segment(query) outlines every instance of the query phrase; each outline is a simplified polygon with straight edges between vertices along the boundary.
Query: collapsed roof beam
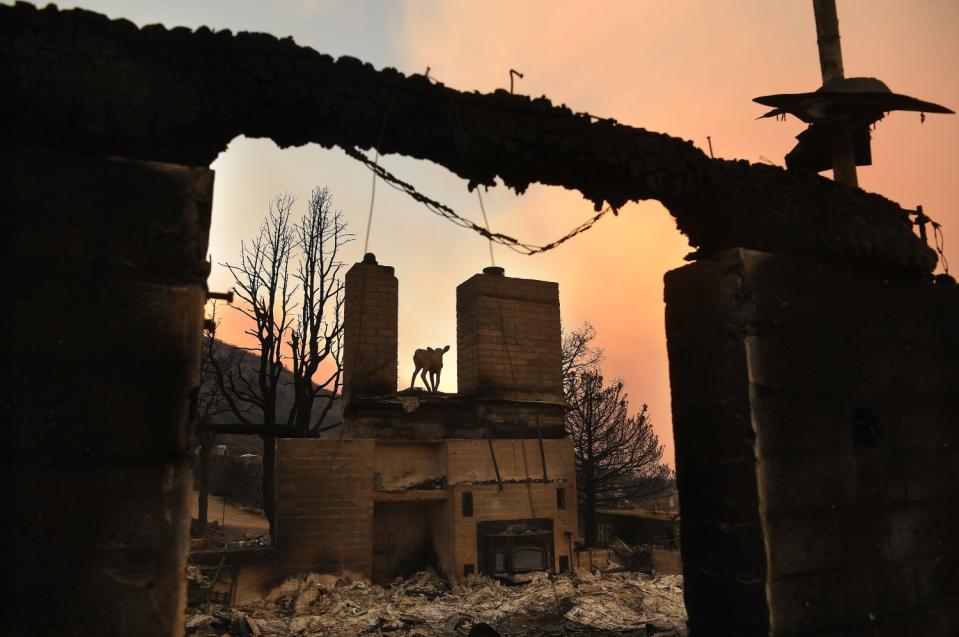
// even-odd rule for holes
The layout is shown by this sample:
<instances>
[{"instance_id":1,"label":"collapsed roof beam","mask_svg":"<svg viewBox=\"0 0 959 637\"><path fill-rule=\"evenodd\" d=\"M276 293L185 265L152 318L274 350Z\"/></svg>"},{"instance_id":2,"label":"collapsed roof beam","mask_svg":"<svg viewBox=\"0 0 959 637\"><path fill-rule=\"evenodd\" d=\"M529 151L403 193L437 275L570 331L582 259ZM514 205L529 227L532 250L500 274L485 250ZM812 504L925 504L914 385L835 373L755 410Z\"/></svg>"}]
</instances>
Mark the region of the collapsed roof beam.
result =
<instances>
[{"instance_id":1,"label":"collapsed roof beam","mask_svg":"<svg viewBox=\"0 0 959 637\"><path fill-rule=\"evenodd\" d=\"M678 227L703 254L738 245L773 252L808 253L868 261L890 270L929 273L935 268L936 254L914 235L907 211L889 200L812 175L794 175L774 166L711 159L688 141L579 114L563 106L502 91L486 94L459 92L419 75L405 76L393 69L377 70L352 58L335 59L271 35L149 26L139 29L133 23L82 10L37 9L23 3L0 8L0 144L42 146L89 154L114 155L192 165L207 165L238 135L270 138L283 147L313 144L378 150L381 154L396 153L438 163L473 184L493 184L497 178L520 193L534 182L577 190L597 207L647 199L661 200L675 218Z\"/></svg>"}]
</instances>

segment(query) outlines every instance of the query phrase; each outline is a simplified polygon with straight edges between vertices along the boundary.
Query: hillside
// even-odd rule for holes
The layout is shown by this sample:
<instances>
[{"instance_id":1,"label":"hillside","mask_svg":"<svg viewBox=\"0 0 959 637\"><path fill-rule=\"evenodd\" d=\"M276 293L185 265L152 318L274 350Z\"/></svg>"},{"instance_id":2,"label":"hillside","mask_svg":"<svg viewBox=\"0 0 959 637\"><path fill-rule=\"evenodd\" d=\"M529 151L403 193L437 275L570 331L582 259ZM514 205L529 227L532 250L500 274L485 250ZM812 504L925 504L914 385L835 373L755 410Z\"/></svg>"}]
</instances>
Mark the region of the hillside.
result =
<instances>
[{"instance_id":1,"label":"hillside","mask_svg":"<svg viewBox=\"0 0 959 637\"><path fill-rule=\"evenodd\" d=\"M216 338L214 342L214 352L218 359L222 360L235 356L239 356L239 365L244 376L254 379L259 367L259 356ZM234 454L251 453L261 454L262 450L262 442L259 436L236 434L218 434L216 443L228 446ZM277 399L277 418L284 421L294 401L294 394L292 373L284 369L281 373ZM336 401L324 421L324 425L342 422L342 405L340 401ZM314 406L314 415L318 416L325 406L325 399L319 396ZM321 437L338 437L341 428L337 426L323 433ZM229 413L218 418L214 418L214 422L235 422L236 418ZM256 422L259 418L255 411L249 412L251 421Z\"/></svg>"}]
</instances>

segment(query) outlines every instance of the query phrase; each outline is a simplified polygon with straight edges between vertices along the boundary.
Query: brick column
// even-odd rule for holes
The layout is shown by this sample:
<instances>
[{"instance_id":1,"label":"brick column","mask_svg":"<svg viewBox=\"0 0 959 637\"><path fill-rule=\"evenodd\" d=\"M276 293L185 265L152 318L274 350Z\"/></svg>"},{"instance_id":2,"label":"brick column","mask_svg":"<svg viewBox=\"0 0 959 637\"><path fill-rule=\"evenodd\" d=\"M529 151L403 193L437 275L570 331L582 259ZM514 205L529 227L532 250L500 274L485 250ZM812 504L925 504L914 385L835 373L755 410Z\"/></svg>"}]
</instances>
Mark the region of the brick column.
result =
<instances>
[{"instance_id":1,"label":"brick column","mask_svg":"<svg viewBox=\"0 0 959 637\"><path fill-rule=\"evenodd\" d=\"M505 277L502 268L490 267L457 286L457 355L458 387L460 393L491 397L562 402L560 313L558 283Z\"/></svg>"},{"instance_id":2,"label":"brick column","mask_svg":"<svg viewBox=\"0 0 959 637\"><path fill-rule=\"evenodd\" d=\"M345 282L344 339L344 383L343 388L344 402L348 404L352 395L379 395L395 393L397 389L398 359L398 282L392 267L378 265L373 254L369 253L348 271Z\"/></svg>"}]
</instances>

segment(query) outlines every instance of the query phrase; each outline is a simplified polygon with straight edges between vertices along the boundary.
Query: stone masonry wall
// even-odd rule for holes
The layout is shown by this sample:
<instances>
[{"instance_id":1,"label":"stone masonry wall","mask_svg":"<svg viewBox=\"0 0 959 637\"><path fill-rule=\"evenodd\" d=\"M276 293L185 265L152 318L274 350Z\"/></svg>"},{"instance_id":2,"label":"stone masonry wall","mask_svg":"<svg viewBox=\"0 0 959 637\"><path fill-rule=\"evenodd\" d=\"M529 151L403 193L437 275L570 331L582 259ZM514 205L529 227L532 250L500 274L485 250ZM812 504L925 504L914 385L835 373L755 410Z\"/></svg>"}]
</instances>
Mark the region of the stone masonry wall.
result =
<instances>
[{"instance_id":1,"label":"stone masonry wall","mask_svg":"<svg viewBox=\"0 0 959 637\"><path fill-rule=\"evenodd\" d=\"M449 468L448 479L450 483L488 481L495 480L495 469L487 440L463 440L447 441L447 464ZM503 480L543 479L543 464L538 439L521 439L517 440L492 440L497 467ZM568 439L547 439L542 442L548 479L566 479L575 482L575 469L572 442Z\"/></svg>"},{"instance_id":2,"label":"stone masonry wall","mask_svg":"<svg viewBox=\"0 0 959 637\"><path fill-rule=\"evenodd\" d=\"M8 576L3 598L4 634L138 635L167 637L182 632L189 519L188 497L192 487L191 434L208 266L206 259L213 175L208 169L138 161L81 156L30 148L0 148L0 205L12 226L9 334L4 348L11 367L2 384L12 445L3 456L7 500L0 521L9 534L1 549Z\"/></svg>"},{"instance_id":3,"label":"stone masonry wall","mask_svg":"<svg viewBox=\"0 0 959 637\"><path fill-rule=\"evenodd\" d=\"M692 635L764 636L768 634L768 611L765 592L765 551L759 513L759 499L753 445L755 437L750 418L748 388L748 369L740 332L730 326L730 304L738 279L719 268L687 266L666 274L666 324L676 462L677 484L680 494L681 530L680 536L684 570L686 604Z\"/></svg>"},{"instance_id":4,"label":"stone masonry wall","mask_svg":"<svg viewBox=\"0 0 959 637\"><path fill-rule=\"evenodd\" d=\"M682 541L691 634L819 635L832 631L846 635L951 635L959 629L959 439L959 287L896 279L791 257L738 250L666 274L667 325L682 518ZM739 596L730 600L733 582L739 582Z\"/></svg>"},{"instance_id":5,"label":"stone masonry wall","mask_svg":"<svg viewBox=\"0 0 959 637\"><path fill-rule=\"evenodd\" d=\"M281 554L282 567L290 573L311 568L321 572L353 571L367 578L372 575L373 525L373 462L374 440L278 439L277 443L276 472L277 517L275 543Z\"/></svg>"},{"instance_id":6,"label":"stone masonry wall","mask_svg":"<svg viewBox=\"0 0 959 637\"><path fill-rule=\"evenodd\" d=\"M447 453L444 445L439 442L421 442L409 441L393 442L378 440L375 442L374 465L374 484L379 488L387 489L404 487L447 475Z\"/></svg>"},{"instance_id":7,"label":"stone masonry wall","mask_svg":"<svg viewBox=\"0 0 959 637\"><path fill-rule=\"evenodd\" d=\"M457 379L460 393L491 397L563 402L559 295L557 283L508 277L485 273L475 275L457 287Z\"/></svg>"}]
</instances>

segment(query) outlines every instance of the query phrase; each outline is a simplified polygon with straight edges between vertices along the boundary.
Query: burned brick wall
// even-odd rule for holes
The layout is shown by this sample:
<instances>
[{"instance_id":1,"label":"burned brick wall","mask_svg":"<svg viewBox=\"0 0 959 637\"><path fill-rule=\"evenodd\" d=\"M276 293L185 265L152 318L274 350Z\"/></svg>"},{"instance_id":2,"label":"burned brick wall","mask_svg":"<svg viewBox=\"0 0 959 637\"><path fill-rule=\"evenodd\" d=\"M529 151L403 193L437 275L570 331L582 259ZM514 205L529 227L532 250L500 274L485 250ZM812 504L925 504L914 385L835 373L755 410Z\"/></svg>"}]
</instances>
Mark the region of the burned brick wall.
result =
<instances>
[{"instance_id":1,"label":"burned brick wall","mask_svg":"<svg viewBox=\"0 0 959 637\"><path fill-rule=\"evenodd\" d=\"M551 520L553 568L558 570L561 556L569 557L577 532L575 467L571 441L564 439L538 440L469 440L415 441L287 439L277 442L277 519L275 543L280 553L272 576L277 577L309 569L331 572L349 571L382 582L432 563L456 582L462 578L468 565L480 573L477 524L492 521ZM468 510L461 504L466 493L471 503Z\"/></svg>"},{"instance_id":2,"label":"burned brick wall","mask_svg":"<svg viewBox=\"0 0 959 637\"><path fill-rule=\"evenodd\" d=\"M324 572L350 571L368 579L372 573L373 527L373 468L374 440L281 439L277 441L277 472L276 476L277 518L274 542L281 555L277 575L313 570Z\"/></svg>"},{"instance_id":3,"label":"burned brick wall","mask_svg":"<svg viewBox=\"0 0 959 637\"><path fill-rule=\"evenodd\" d=\"M667 327L687 604L693 634L781 635L844 634L954 634L959 613L959 513L955 496L959 489L959 404L956 391L959 386L959 288L953 285L923 284L798 258L737 249L666 274Z\"/></svg>"},{"instance_id":4,"label":"burned brick wall","mask_svg":"<svg viewBox=\"0 0 959 637\"><path fill-rule=\"evenodd\" d=\"M482 440L450 440L447 445L450 491L448 506L449 544L440 558L445 570L455 578L462 578L470 567L477 573L483 571L483 546L477 532L479 525L489 522L521 523L531 520L549 521L552 531L551 568L560 571L562 557L572 564L571 551L578 536L575 471L575 463L571 441L567 439L543 440L542 452L536 440L493 440L491 453L489 442ZM465 507L463 501L468 493L469 507ZM564 491L561 497L556 494L558 490Z\"/></svg>"}]
</instances>

